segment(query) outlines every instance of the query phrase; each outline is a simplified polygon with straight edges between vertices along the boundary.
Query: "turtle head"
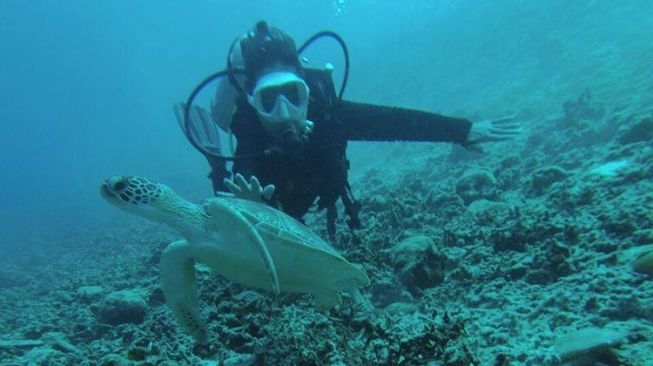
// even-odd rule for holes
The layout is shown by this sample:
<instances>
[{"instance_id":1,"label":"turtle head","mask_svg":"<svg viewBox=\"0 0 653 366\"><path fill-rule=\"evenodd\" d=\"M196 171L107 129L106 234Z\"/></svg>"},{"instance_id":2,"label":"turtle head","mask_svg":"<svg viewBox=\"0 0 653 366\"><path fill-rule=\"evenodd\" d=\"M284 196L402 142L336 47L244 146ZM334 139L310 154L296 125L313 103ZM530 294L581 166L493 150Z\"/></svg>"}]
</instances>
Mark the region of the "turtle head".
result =
<instances>
[{"instance_id":1,"label":"turtle head","mask_svg":"<svg viewBox=\"0 0 653 366\"><path fill-rule=\"evenodd\" d=\"M203 226L206 222L207 215L201 207L185 200L179 196L170 188L166 185L154 182L142 177L132 176L114 176L103 181L100 187L100 195L110 203L123 210L151 220L167 224L180 232L189 239L201 232Z\"/></svg>"},{"instance_id":2,"label":"turtle head","mask_svg":"<svg viewBox=\"0 0 653 366\"><path fill-rule=\"evenodd\" d=\"M164 196L164 192L171 191L167 186L153 182L143 177L129 176L115 176L104 180L100 187L100 193L102 197L115 206L123 210L151 219L157 219L159 212L165 209L162 205L162 199Z\"/></svg>"}]
</instances>

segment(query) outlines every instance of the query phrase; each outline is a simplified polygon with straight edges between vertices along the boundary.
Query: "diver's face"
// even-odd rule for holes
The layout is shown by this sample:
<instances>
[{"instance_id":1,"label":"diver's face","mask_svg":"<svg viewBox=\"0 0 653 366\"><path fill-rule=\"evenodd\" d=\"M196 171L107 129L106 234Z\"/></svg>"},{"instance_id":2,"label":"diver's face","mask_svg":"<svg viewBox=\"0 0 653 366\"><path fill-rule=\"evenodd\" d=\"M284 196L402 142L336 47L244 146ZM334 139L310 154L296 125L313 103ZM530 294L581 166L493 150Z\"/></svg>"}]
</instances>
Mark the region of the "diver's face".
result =
<instances>
[{"instance_id":1,"label":"diver's face","mask_svg":"<svg viewBox=\"0 0 653 366\"><path fill-rule=\"evenodd\" d=\"M306 133L307 123L306 119L309 97L309 90L304 80L300 78L294 68L281 65L266 68L258 80L252 94L248 96L248 101L257 111L265 128L274 136L279 137L291 134L297 136Z\"/></svg>"}]
</instances>

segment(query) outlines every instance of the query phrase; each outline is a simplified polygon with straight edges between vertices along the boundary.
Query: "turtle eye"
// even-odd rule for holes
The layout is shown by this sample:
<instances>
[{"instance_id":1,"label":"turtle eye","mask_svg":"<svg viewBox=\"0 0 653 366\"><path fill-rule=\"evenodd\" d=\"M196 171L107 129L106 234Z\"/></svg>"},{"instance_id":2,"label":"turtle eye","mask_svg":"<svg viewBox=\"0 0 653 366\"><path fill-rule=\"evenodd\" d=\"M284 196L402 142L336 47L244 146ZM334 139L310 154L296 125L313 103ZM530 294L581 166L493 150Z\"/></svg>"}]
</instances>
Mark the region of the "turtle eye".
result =
<instances>
[{"instance_id":1,"label":"turtle eye","mask_svg":"<svg viewBox=\"0 0 653 366\"><path fill-rule=\"evenodd\" d=\"M121 191L125 189L126 188L126 184L122 181L115 183L114 187L113 187L115 191Z\"/></svg>"}]
</instances>

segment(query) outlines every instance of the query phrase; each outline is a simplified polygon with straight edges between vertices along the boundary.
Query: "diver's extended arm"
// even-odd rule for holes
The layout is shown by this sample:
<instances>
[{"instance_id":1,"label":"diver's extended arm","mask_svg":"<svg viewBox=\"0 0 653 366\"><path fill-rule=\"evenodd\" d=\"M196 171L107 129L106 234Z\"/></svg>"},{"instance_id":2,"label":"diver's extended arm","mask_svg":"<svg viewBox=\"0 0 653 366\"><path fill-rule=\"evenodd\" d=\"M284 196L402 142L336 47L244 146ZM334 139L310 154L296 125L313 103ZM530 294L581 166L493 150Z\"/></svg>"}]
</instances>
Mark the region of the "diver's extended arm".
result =
<instances>
[{"instance_id":1,"label":"diver's extended arm","mask_svg":"<svg viewBox=\"0 0 653 366\"><path fill-rule=\"evenodd\" d=\"M411 141L451 142L465 145L473 122L466 119L449 117L427 112L409 109L392 107L345 101L341 101L338 106L338 116L342 122L348 140L381 141L394 141L398 140Z\"/></svg>"}]
</instances>

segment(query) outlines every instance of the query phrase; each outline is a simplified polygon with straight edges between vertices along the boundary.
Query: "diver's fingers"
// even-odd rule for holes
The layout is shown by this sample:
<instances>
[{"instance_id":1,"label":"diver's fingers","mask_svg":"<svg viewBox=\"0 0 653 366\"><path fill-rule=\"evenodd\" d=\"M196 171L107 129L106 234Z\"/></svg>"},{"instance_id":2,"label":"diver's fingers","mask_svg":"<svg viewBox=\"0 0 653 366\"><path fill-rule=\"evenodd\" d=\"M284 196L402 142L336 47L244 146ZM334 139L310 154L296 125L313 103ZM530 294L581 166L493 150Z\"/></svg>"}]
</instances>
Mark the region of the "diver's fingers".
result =
<instances>
[{"instance_id":1,"label":"diver's fingers","mask_svg":"<svg viewBox=\"0 0 653 366\"><path fill-rule=\"evenodd\" d=\"M521 133L522 132L521 128L494 128L489 131L493 135L503 136L510 135L517 135Z\"/></svg>"},{"instance_id":2,"label":"diver's fingers","mask_svg":"<svg viewBox=\"0 0 653 366\"><path fill-rule=\"evenodd\" d=\"M259 181L255 176L251 176L250 181L250 185L249 183L250 189L251 191L257 194L259 194L262 192L262 188Z\"/></svg>"},{"instance_id":3,"label":"diver's fingers","mask_svg":"<svg viewBox=\"0 0 653 366\"><path fill-rule=\"evenodd\" d=\"M521 124L517 122L513 121L503 121L505 122L492 123L492 127L497 128L517 128L521 127Z\"/></svg>"},{"instance_id":4,"label":"diver's fingers","mask_svg":"<svg viewBox=\"0 0 653 366\"><path fill-rule=\"evenodd\" d=\"M521 124L515 123L507 123L505 124L492 124L490 128L491 131L506 131L519 130L522 128Z\"/></svg>"},{"instance_id":5,"label":"diver's fingers","mask_svg":"<svg viewBox=\"0 0 653 366\"><path fill-rule=\"evenodd\" d=\"M514 138L514 136L512 135L505 135L503 136L494 136L492 140L493 142L497 142L510 140Z\"/></svg>"},{"instance_id":6,"label":"diver's fingers","mask_svg":"<svg viewBox=\"0 0 653 366\"><path fill-rule=\"evenodd\" d=\"M226 177L223 181L224 185L229 189L231 193L236 194L242 192L240 188L231 180L227 178Z\"/></svg>"},{"instance_id":7,"label":"diver's fingers","mask_svg":"<svg viewBox=\"0 0 653 366\"><path fill-rule=\"evenodd\" d=\"M242 192L250 191L249 190L249 186L246 181L243 175L239 173L237 173L234 180L235 180L235 182L239 187Z\"/></svg>"},{"instance_id":8,"label":"diver's fingers","mask_svg":"<svg viewBox=\"0 0 653 366\"><path fill-rule=\"evenodd\" d=\"M511 116L506 116L502 117L492 120L492 123L495 124L501 124L507 122L509 122L515 119L515 115L509 115Z\"/></svg>"},{"instance_id":9,"label":"diver's fingers","mask_svg":"<svg viewBox=\"0 0 653 366\"><path fill-rule=\"evenodd\" d=\"M522 128L521 125L517 124L505 124L499 125L493 124L489 129L492 131L496 130L507 131L515 130L519 130Z\"/></svg>"},{"instance_id":10,"label":"diver's fingers","mask_svg":"<svg viewBox=\"0 0 653 366\"><path fill-rule=\"evenodd\" d=\"M271 184L269 185L267 185L262 191L261 196L269 200L271 199L273 195L275 190L275 186Z\"/></svg>"},{"instance_id":11,"label":"diver's fingers","mask_svg":"<svg viewBox=\"0 0 653 366\"><path fill-rule=\"evenodd\" d=\"M488 139L488 141L502 141L514 139L517 135L515 134L493 134L491 138Z\"/></svg>"}]
</instances>

